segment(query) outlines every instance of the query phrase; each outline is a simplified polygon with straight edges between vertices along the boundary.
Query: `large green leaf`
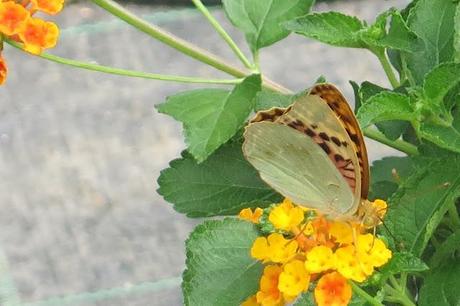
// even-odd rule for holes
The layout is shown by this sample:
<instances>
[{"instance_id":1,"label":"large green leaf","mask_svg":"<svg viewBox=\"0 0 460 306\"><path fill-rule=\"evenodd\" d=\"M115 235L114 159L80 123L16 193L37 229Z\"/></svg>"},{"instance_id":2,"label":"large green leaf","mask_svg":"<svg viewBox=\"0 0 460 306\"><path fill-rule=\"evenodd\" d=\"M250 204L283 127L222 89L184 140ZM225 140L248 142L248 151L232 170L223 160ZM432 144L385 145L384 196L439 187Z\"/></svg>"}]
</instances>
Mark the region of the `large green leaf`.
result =
<instances>
[{"instance_id":1,"label":"large green leaf","mask_svg":"<svg viewBox=\"0 0 460 306\"><path fill-rule=\"evenodd\" d=\"M416 256L420 256L425 248L430 238L439 224L448 208L460 195L460 155L449 155L439 151L437 155L445 155L445 157L437 159L433 157L428 158L424 157L418 157L416 164L416 169L400 187L396 193L389 201L389 210L385 220L387 226L396 240L397 245L401 245Z\"/></svg>"},{"instance_id":2,"label":"large green leaf","mask_svg":"<svg viewBox=\"0 0 460 306\"><path fill-rule=\"evenodd\" d=\"M444 102L447 94L458 85L460 81L460 64L452 63L443 63L435 68L426 75L423 85L423 90L425 106L433 115L438 117L444 121L448 122L452 122L452 116L450 113L450 109L451 105L446 105Z\"/></svg>"},{"instance_id":3,"label":"large green leaf","mask_svg":"<svg viewBox=\"0 0 460 306\"><path fill-rule=\"evenodd\" d=\"M457 5L457 8L455 16L454 24L455 24L454 43L455 55L454 57L456 62L460 62L460 5Z\"/></svg>"},{"instance_id":4,"label":"large green leaf","mask_svg":"<svg viewBox=\"0 0 460 306\"><path fill-rule=\"evenodd\" d=\"M432 70L436 66L441 63L453 60L454 17L457 4L450 0L420 0L411 8L408 20L409 28L419 36L424 41L424 46L422 51L403 55L414 79L419 85L423 81L425 74Z\"/></svg>"},{"instance_id":5,"label":"large green leaf","mask_svg":"<svg viewBox=\"0 0 460 306\"><path fill-rule=\"evenodd\" d=\"M391 120L398 120L413 121L417 119L417 117L411 105L409 96L393 92L389 92L385 91L373 96L363 103L357 113L357 117L362 127L366 127L374 123Z\"/></svg>"},{"instance_id":6,"label":"large green leaf","mask_svg":"<svg viewBox=\"0 0 460 306\"><path fill-rule=\"evenodd\" d=\"M223 146L208 158L205 162L198 164L189 153L184 153L182 158L174 160L170 163L170 167L162 171L158 181L159 186L158 193L162 195L166 201L174 204L174 209L191 217L199 217L237 214L241 208L258 206L263 207L282 199L258 177L258 172L244 159L241 148L241 142L235 141Z\"/></svg>"},{"instance_id":7,"label":"large green leaf","mask_svg":"<svg viewBox=\"0 0 460 306\"><path fill-rule=\"evenodd\" d=\"M243 126L246 119L254 107L254 98L261 87L261 80L260 75L253 75L246 78L242 83L238 85L230 92L226 90L218 89L203 89L184 92L169 97L166 102L157 106L157 109L162 113L168 114L177 120L183 123L188 150L199 162L203 161L220 146L234 136L237 131Z\"/></svg>"},{"instance_id":8,"label":"large green leaf","mask_svg":"<svg viewBox=\"0 0 460 306\"><path fill-rule=\"evenodd\" d=\"M254 225L248 222L234 219L226 219L221 221L207 221L195 229L186 242L186 269L183 275L183 289L185 305L214 306L232 306L239 305L248 297L257 291L263 267L261 263L250 257L250 249L254 241L258 236L258 232Z\"/></svg>"},{"instance_id":9,"label":"large green leaf","mask_svg":"<svg viewBox=\"0 0 460 306\"><path fill-rule=\"evenodd\" d=\"M332 45L341 47L362 48L366 45L360 40L359 32L365 28L363 22L355 17L349 16L336 12L328 12L324 13L316 13L304 16L288 22L284 26L289 30L313 39Z\"/></svg>"},{"instance_id":10,"label":"large green leaf","mask_svg":"<svg viewBox=\"0 0 460 306\"><path fill-rule=\"evenodd\" d=\"M429 268L422 260L415 256L411 253L407 252L394 252L392 256L391 260L384 266L379 271L385 276L396 274L403 272L420 272L428 270Z\"/></svg>"},{"instance_id":11,"label":"large green leaf","mask_svg":"<svg viewBox=\"0 0 460 306\"><path fill-rule=\"evenodd\" d=\"M252 51L255 52L259 49L270 45L284 38L290 34L283 26L282 28L281 23L294 18L307 14L315 0L266 0L262 1L258 0L223 0L224 8L227 15L234 25L243 31L250 46Z\"/></svg>"},{"instance_id":12,"label":"large green leaf","mask_svg":"<svg viewBox=\"0 0 460 306\"><path fill-rule=\"evenodd\" d=\"M452 258L444 264L441 268L433 270L424 280L424 283L420 291L419 301L418 305L423 306L460 306L459 276L460 274L460 258Z\"/></svg>"}]
</instances>

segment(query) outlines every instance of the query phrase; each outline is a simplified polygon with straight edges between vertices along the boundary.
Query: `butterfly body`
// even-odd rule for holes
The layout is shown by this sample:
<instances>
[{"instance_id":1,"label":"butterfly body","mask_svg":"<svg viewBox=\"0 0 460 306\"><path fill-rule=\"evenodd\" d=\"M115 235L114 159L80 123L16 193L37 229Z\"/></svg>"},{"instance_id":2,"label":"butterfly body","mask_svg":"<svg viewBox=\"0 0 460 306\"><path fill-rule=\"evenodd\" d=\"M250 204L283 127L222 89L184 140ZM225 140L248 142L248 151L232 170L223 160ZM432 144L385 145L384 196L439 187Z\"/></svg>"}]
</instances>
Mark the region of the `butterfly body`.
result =
<instances>
[{"instance_id":1,"label":"butterfly body","mask_svg":"<svg viewBox=\"0 0 460 306\"><path fill-rule=\"evenodd\" d=\"M259 172L262 179L284 196L290 199L296 204L317 210L333 219L342 220L361 220L367 224L373 223L374 214L367 198L369 179L367 156L363 137L352 111L341 94L332 84L321 84L316 86L307 94L300 96L289 108L275 108L257 113L246 128L243 149L246 158Z\"/></svg>"}]
</instances>

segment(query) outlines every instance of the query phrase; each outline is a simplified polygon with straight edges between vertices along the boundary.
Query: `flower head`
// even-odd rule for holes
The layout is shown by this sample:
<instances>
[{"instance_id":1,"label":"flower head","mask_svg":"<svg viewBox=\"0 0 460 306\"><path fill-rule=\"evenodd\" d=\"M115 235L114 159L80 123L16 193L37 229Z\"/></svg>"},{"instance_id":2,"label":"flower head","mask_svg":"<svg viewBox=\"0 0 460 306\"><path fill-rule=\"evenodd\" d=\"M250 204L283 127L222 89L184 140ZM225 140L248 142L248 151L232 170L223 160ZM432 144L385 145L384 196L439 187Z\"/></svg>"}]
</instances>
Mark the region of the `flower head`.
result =
<instances>
[{"instance_id":1,"label":"flower head","mask_svg":"<svg viewBox=\"0 0 460 306\"><path fill-rule=\"evenodd\" d=\"M255 209L253 212L250 208L246 208L242 210L241 210L239 214L239 216L241 219L249 221L255 224L259 223L260 217L261 217L263 213L263 209L259 208L255 208Z\"/></svg>"},{"instance_id":2,"label":"flower head","mask_svg":"<svg viewBox=\"0 0 460 306\"><path fill-rule=\"evenodd\" d=\"M25 24L23 30L19 33L19 37L20 37L24 44L24 49L29 52L35 54L41 53L43 49L54 47L56 44L59 33L59 30L55 23L45 21L41 19L35 18L29 18Z\"/></svg>"},{"instance_id":3,"label":"flower head","mask_svg":"<svg viewBox=\"0 0 460 306\"><path fill-rule=\"evenodd\" d=\"M269 215L269 220L275 227L275 228L283 230L288 231L297 226L303 221L304 217L304 210L300 207L292 205L294 204L290 200L286 199L284 201L273 209L272 210Z\"/></svg>"},{"instance_id":4,"label":"flower head","mask_svg":"<svg viewBox=\"0 0 460 306\"><path fill-rule=\"evenodd\" d=\"M346 279L339 273L335 272L331 272L322 276L318 282L314 292L315 299L318 305L319 306L335 306L348 305L352 295L352 290Z\"/></svg>"},{"instance_id":5,"label":"flower head","mask_svg":"<svg viewBox=\"0 0 460 306\"><path fill-rule=\"evenodd\" d=\"M0 32L8 36L16 34L20 32L23 26L30 16L30 13L21 5L17 4L13 1L1 2L0 0Z\"/></svg>"},{"instance_id":6,"label":"flower head","mask_svg":"<svg viewBox=\"0 0 460 306\"><path fill-rule=\"evenodd\" d=\"M31 0L32 4L35 9L39 10L51 15L54 15L61 11L63 7L64 1L65 0Z\"/></svg>"}]
</instances>

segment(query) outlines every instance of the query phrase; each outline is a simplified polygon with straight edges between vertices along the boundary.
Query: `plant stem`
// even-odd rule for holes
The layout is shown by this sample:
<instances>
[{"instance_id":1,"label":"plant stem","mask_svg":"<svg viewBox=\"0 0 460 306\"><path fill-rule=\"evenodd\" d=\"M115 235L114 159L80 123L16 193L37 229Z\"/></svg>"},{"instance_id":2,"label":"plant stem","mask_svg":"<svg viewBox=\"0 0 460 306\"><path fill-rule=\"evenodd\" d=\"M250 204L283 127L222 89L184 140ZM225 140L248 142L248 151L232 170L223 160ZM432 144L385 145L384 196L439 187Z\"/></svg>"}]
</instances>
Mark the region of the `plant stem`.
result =
<instances>
[{"instance_id":1,"label":"plant stem","mask_svg":"<svg viewBox=\"0 0 460 306\"><path fill-rule=\"evenodd\" d=\"M225 41L241 61L247 68L252 70L254 67L250 61L246 57L233 40L220 24L211 14L204 4L199 0L192 0L192 1L196 7L207 19L214 28Z\"/></svg>"},{"instance_id":2,"label":"plant stem","mask_svg":"<svg viewBox=\"0 0 460 306\"><path fill-rule=\"evenodd\" d=\"M383 304L378 301L373 297L368 294L367 292L362 289L352 281L348 281L351 286L354 292L365 300L372 305L377 306L383 306Z\"/></svg>"},{"instance_id":3,"label":"plant stem","mask_svg":"<svg viewBox=\"0 0 460 306\"><path fill-rule=\"evenodd\" d=\"M456 201L452 201L452 202L449 208L448 213L452 226L453 226L453 230L460 228L460 218L456 205Z\"/></svg>"},{"instance_id":4,"label":"plant stem","mask_svg":"<svg viewBox=\"0 0 460 306\"><path fill-rule=\"evenodd\" d=\"M158 27L147 22L124 8L112 0L92 0L94 3L120 19L126 22L141 31L161 42L197 60L207 64L219 70L227 73L238 78L242 78L252 74L248 71L242 70L229 64L222 59L210 53L203 49L196 46ZM263 78L264 83L264 87L287 94L291 93L291 91L280 85L266 78Z\"/></svg>"},{"instance_id":5,"label":"plant stem","mask_svg":"<svg viewBox=\"0 0 460 306\"><path fill-rule=\"evenodd\" d=\"M367 128L363 130L364 135L369 138L373 139L379 142L391 147L407 154L408 155L418 155L418 152L417 147L409 143L399 139L394 141L391 140L387 138L384 134L373 128Z\"/></svg>"},{"instance_id":6,"label":"plant stem","mask_svg":"<svg viewBox=\"0 0 460 306\"><path fill-rule=\"evenodd\" d=\"M380 49L376 50L371 50L377 57L379 60L386 74L389 81L393 88L396 88L400 86L400 85L396 77L389 61L385 53L384 49Z\"/></svg>"},{"instance_id":7,"label":"plant stem","mask_svg":"<svg viewBox=\"0 0 460 306\"><path fill-rule=\"evenodd\" d=\"M244 79L211 79L191 77L170 75L157 74L137 71L116 68L69 59L46 53L40 53L38 56L47 60L66 65L83 69L107 73L117 75L149 79L186 83L195 83L216 84L231 85L238 84ZM9 44L17 48L22 50L22 46L20 44L10 40L4 40Z\"/></svg>"},{"instance_id":8,"label":"plant stem","mask_svg":"<svg viewBox=\"0 0 460 306\"><path fill-rule=\"evenodd\" d=\"M391 302L398 302L403 305L406 306L416 306L406 293L394 288L389 285L384 286L385 292L386 292L391 294L384 299Z\"/></svg>"}]
</instances>

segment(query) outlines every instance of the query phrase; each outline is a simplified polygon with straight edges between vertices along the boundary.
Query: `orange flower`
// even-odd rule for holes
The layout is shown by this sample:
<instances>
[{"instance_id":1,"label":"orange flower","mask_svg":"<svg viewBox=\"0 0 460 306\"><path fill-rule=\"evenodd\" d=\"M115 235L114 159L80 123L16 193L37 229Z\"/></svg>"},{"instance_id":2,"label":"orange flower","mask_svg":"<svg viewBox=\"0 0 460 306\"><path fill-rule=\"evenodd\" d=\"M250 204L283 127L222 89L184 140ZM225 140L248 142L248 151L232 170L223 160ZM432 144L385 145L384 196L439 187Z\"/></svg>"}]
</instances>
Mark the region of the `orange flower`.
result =
<instances>
[{"instance_id":1,"label":"orange flower","mask_svg":"<svg viewBox=\"0 0 460 306\"><path fill-rule=\"evenodd\" d=\"M254 212L249 208L245 208L240 211L239 216L241 219L249 221L255 224L259 224L259 220L263 213L263 209L259 208L255 208Z\"/></svg>"},{"instance_id":2,"label":"orange flower","mask_svg":"<svg viewBox=\"0 0 460 306\"><path fill-rule=\"evenodd\" d=\"M21 5L17 4L13 1L1 2L0 0L0 32L8 36L10 36L19 33L26 21L30 17L30 13Z\"/></svg>"},{"instance_id":3,"label":"orange flower","mask_svg":"<svg viewBox=\"0 0 460 306\"><path fill-rule=\"evenodd\" d=\"M318 282L314 292L315 299L318 306L344 306L348 304L352 296L352 291L351 287L343 276L336 272L332 272L324 275Z\"/></svg>"},{"instance_id":4,"label":"orange flower","mask_svg":"<svg viewBox=\"0 0 460 306\"><path fill-rule=\"evenodd\" d=\"M65 0L31 0L32 4L33 4L33 8L44 12L51 15L54 15L61 11L63 7L64 1Z\"/></svg>"},{"instance_id":5,"label":"orange flower","mask_svg":"<svg viewBox=\"0 0 460 306\"><path fill-rule=\"evenodd\" d=\"M7 67L6 63L0 53L0 85L1 85L5 82L7 74Z\"/></svg>"},{"instance_id":6,"label":"orange flower","mask_svg":"<svg viewBox=\"0 0 460 306\"><path fill-rule=\"evenodd\" d=\"M54 47L56 44L59 33L59 30L55 23L45 21L37 18L29 18L25 24L23 30L19 34L20 38L24 43L24 49L29 52L35 54L41 53L43 49Z\"/></svg>"},{"instance_id":7,"label":"orange flower","mask_svg":"<svg viewBox=\"0 0 460 306\"><path fill-rule=\"evenodd\" d=\"M278 288L279 276L283 271L281 267L276 265L269 265L264 268L263 277L262 275L260 282L260 289L256 295L257 302L264 306L273 306L281 304L283 301L283 296Z\"/></svg>"}]
</instances>

